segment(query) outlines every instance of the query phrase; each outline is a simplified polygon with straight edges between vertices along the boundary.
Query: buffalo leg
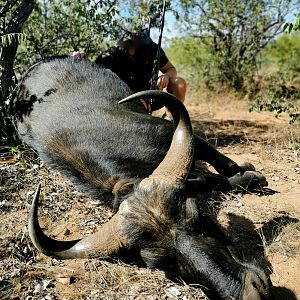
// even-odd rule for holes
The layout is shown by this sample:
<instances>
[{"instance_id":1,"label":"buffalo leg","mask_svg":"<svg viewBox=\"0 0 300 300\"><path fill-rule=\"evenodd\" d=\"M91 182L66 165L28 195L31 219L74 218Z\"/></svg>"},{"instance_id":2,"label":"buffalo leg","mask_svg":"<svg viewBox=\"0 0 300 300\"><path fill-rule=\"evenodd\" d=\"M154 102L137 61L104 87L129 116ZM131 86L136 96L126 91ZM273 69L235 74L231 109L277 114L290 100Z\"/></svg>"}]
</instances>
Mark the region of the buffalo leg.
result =
<instances>
[{"instance_id":1,"label":"buffalo leg","mask_svg":"<svg viewBox=\"0 0 300 300\"><path fill-rule=\"evenodd\" d=\"M235 174L249 170L254 171L254 167L250 164L246 163L246 164L240 166L235 162L229 158L219 152L216 148L211 145L205 140L199 136L195 135L195 159L204 161L208 163L213 166L218 173L224 176L229 177L234 176Z\"/></svg>"}]
</instances>

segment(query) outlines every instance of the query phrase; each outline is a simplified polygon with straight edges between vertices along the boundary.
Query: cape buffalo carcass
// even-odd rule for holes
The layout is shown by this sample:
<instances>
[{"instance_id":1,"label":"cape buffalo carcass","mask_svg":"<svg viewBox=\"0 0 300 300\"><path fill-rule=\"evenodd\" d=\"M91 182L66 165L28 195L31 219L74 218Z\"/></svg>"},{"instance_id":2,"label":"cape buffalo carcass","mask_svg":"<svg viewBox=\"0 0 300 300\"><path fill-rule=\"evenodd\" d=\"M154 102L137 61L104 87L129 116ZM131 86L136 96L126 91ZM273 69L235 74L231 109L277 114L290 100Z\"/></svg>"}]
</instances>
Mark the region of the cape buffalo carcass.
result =
<instances>
[{"instance_id":1,"label":"cape buffalo carcass","mask_svg":"<svg viewBox=\"0 0 300 300\"><path fill-rule=\"evenodd\" d=\"M251 164L238 165L220 153L205 141L192 133L192 128L187 111L177 98L168 93L157 91L147 91L129 96L131 92L127 85L115 74L104 68L86 60L75 58L66 58L44 61L35 65L29 69L20 82L15 104L18 120L18 128L21 138L38 151L39 155L49 166L57 168L82 189L95 198L104 202L116 211L114 216L93 235L74 241L60 241L54 240L44 234L38 222L37 210L40 187L37 189L29 216L29 233L34 246L45 254L63 259L89 257L109 257L128 250L136 249L147 266L168 270L171 266L180 272L180 276L188 282L197 283L208 287L210 296L214 299L262 299L268 295L268 279L263 270L255 264L243 263L233 258L226 244L226 240L216 225L203 229L195 195L210 189L232 189L240 186L244 187L254 184L266 185L265 177L255 170ZM172 112L174 123L148 115L140 98L150 98L163 103ZM206 177L193 169L195 160L203 160L209 163L221 174L215 177Z\"/></svg>"}]
</instances>

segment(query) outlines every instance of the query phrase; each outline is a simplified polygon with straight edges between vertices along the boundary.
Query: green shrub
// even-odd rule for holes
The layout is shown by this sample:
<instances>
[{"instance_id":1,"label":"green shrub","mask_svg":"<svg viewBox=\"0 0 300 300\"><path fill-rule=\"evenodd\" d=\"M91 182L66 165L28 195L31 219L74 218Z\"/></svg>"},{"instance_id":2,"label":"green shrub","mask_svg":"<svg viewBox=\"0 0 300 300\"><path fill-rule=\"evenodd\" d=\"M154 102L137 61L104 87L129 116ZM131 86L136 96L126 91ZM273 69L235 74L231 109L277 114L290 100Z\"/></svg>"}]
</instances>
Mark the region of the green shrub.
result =
<instances>
[{"instance_id":1,"label":"green shrub","mask_svg":"<svg viewBox=\"0 0 300 300\"><path fill-rule=\"evenodd\" d=\"M275 113L275 117L279 117L283 113L287 113L289 117L289 123L291 124L297 121L300 122L300 111L299 109L300 91L296 90L294 86L288 86L284 84L278 84L277 82L273 82L265 91L261 91L259 95L257 95L255 99L250 106L249 111L267 111Z\"/></svg>"},{"instance_id":2,"label":"green shrub","mask_svg":"<svg viewBox=\"0 0 300 300\"><path fill-rule=\"evenodd\" d=\"M180 76L184 77L187 81L189 85L192 90L196 91L204 87L211 89L214 88L218 80L218 72L214 57L212 53L209 50L208 46L203 44L200 40L190 37L183 37L171 40L170 46L165 50L169 59L176 67Z\"/></svg>"},{"instance_id":3,"label":"green shrub","mask_svg":"<svg viewBox=\"0 0 300 300\"><path fill-rule=\"evenodd\" d=\"M262 61L262 68L267 68L268 72L278 72L282 74L283 78L291 83L298 80L300 76L300 33L295 33L290 35L283 34L275 40L265 49L263 51L261 59Z\"/></svg>"}]
</instances>

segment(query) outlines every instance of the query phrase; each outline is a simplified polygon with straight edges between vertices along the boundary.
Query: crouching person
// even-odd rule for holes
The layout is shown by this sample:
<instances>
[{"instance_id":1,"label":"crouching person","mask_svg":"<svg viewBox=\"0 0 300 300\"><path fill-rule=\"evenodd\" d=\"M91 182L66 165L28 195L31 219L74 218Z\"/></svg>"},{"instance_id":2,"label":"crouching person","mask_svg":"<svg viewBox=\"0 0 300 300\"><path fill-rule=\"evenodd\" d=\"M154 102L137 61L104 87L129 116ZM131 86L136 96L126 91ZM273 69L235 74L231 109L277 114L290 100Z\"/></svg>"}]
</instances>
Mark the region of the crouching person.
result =
<instances>
[{"instance_id":1,"label":"crouching person","mask_svg":"<svg viewBox=\"0 0 300 300\"><path fill-rule=\"evenodd\" d=\"M102 65L117 74L123 81L129 85L133 92L137 92L150 89L153 68L157 53L157 49L158 45L148 36L142 33L140 34L134 34L123 38L118 42L117 46L112 48L104 55L98 56L95 62ZM157 81L157 89L166 91L174 95L183 103L185 99L186 89L186 83L183 78L177 77L177 73L176 69L166 56L165 52L161 49L159 69L161 73ZM86 53L80 52L73 52L73 56L84 58ZM166 110L165 114L162 116L168 119L171 118L171 114ZM149 110L155 110L161 107L154 104Z\"/></svg>"}]
</instances>

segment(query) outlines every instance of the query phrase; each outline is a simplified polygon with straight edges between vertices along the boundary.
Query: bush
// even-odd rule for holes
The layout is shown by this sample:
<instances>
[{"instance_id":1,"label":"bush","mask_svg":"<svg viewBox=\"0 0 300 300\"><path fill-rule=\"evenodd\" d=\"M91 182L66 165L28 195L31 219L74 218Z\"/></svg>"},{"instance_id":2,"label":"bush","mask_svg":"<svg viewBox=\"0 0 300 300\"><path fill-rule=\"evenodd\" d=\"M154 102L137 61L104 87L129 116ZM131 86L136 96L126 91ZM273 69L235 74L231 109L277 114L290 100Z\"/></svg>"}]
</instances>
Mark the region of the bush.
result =
<instances>
[{"instance_id":1,"label":"bush","mask_svg":"<svg viewBox=\"0 0 300 300\"><path fill-rule=\"evenodd\" d=\"M277 77L270 77L274 79L266 89L260 92L250 106L249 111L265 111L274 112L277 119L282 113L287 113L289 117L289 123L291 124L297 121L300 122L300 112L299 108L300 92L293 86L289 86L282 82L281 83L276 80Z\"/></svg>"},{"instance_id":2,"label":"bush","mask_svg":"<svg viewBox=\"0 0 300 300\"><path fill-rule=\"evenodd\" d=\"M197 91L204 87L211 89L213 89L217 86L219 71L215 63L215 59L213 54L209 50L208 46L204 44L198 39L190 37L184 37L180 39L178 38L171 40L169 47L165 50L169 59L176 67L180 76L184 77L187 81L190 87L193 91Z\"/></svg>"},{"instance_id":3,"label":"bush","mask_svg":"<svg viewBox=\"0 0 300 300\"><path fill-rule=\"evenodd\" d=\"M283 78L291 83L298 80L300 76L300 33L295 33L290 35L282 34L279 38L275 40L263 51L261 59L262 61L262 67L265 68L267 67L268 71L278 72L282 74Z\"/></svg>"}]
</instances>

